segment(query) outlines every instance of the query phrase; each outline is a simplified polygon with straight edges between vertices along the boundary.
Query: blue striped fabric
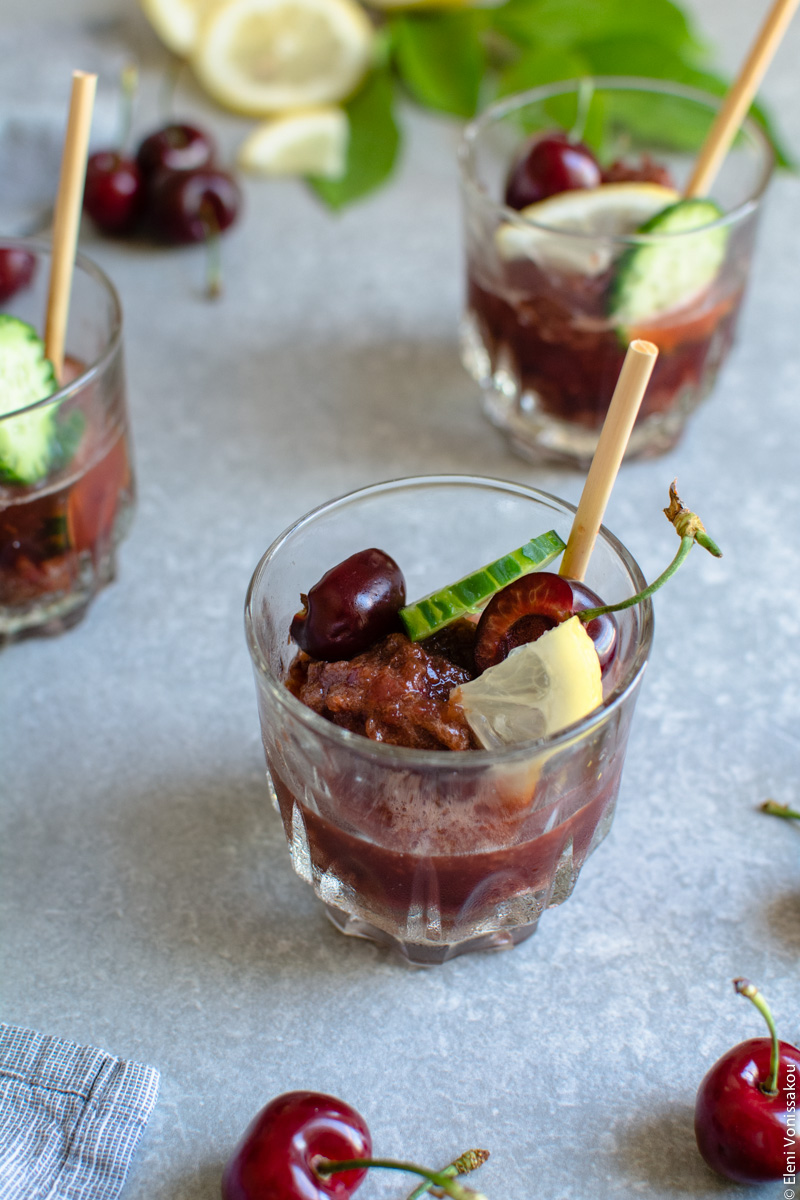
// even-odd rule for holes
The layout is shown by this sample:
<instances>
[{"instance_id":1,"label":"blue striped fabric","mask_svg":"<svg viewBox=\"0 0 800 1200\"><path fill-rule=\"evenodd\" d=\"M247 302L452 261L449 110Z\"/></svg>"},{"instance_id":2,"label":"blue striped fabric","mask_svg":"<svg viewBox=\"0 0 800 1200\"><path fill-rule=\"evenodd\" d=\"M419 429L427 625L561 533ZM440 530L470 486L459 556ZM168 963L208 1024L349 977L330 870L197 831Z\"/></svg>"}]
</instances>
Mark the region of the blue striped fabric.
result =
<instances>
[{"instance_id":1,"label":"blue striped fabric","mask_svg":"<svg viewBox=\"0 0 800 1200\"><path fill-rule=\"evenodd\" d=\"M134 1151L156 1101L160 1076L154 1068L115 1058L96 1048L79 1045L14 1026L0 1024L0 1200L114 1200L120 1193Z\"/></svg>"}]
</instances>

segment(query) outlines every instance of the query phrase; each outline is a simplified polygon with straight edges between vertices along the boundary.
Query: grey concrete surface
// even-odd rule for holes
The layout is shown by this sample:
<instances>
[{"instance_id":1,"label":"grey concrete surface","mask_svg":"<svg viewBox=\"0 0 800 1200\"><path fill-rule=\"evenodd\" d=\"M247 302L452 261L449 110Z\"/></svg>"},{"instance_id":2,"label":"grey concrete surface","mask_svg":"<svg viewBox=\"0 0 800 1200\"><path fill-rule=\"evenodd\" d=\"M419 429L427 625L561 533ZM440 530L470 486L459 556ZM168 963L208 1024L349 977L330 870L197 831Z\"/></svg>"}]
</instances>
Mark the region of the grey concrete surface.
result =
<instances>
[{"instance_id":1,"label":"grey concrete surface","mask_svg":"<svg viewBox=\"0 0 800 1200\"><path fill-rule=\"evenodd\" d=\"M16 645L0 654L2 737L4 1019L154 1064L162 1073L161 1095L130 1174L125 1200L207 1200L218 1195L221 1167L248 1119L275 1093L302 1086L340 1094L366 1114L378 1151L441 1165L470 1144L493 1151L479 1184L494 1200L669 1200L742 1194L707 1171L694 1149L691 1108L700 1077L731 1043L762 1033L759 1016L731 990L730 979L747 974L766 989L786 1040L800 1041L800 832L755 811L764 797L800 803L800 649L796 614L800 556L800 179L785 174L771 188L738 344L711 399L696 416L682 445L665 458L624 468L606 518L652 577L673 552L674 538L660 513L673 476L726 552L719 564L697 552L656 603L656 644L637 711L615 824L566 905L544 915L536 937L507 955L466 957L426 973L403 968L380 949L339 936L290 866L279 821L269 805L242 616L245 587L260 553L288 522L323 499L377 479L426 471L467 471L530 482L576 501L583 480L577 472L536 469L514 458L484 421L455 349L461 287L454 125L409 114L402 167L391 186L337 218L322 210L298 183L246 182L246 215L224 242L226 294L216 305L200 299L201 251L141 249L83 234L82 243L116 281L122 296L140 502L117 582L100 596L84 624L61 638ZM142 129L153 118L163 55L132 3L5 0L8 28L40 27L43 47L60 22L89 39L100 36L87 18L122 17L117 36L143 59ZM749 0L697 0L698 21L734 68L764 7ZM797 20L763 89L800 157ZM211 109L184 81L179 108L211 126L230 151L244 127ZM375 1174L360 1191L365 1199L404 1196L405 1180Z\"/></svg>"}]
</instances>

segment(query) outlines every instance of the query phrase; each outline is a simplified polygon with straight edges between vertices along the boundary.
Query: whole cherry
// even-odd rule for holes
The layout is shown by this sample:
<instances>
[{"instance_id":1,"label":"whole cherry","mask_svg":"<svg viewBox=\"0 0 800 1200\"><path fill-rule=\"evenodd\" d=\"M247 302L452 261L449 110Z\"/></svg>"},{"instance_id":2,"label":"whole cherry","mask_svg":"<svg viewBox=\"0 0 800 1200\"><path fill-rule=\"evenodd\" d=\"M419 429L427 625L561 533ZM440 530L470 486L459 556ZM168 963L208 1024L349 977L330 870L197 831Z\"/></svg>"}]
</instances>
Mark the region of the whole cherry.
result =
<instances>
[{"instance_id":1,"label":"whole cherry","mask_svg":"<svg viewBox=\"0 0 800 1200\"><path fill-rule=\"evenodd\" d=\"M527 144L512 166L506 185L505 202L507 206L519 210L555 194L571 190L598 187L602 181L602 170L591 151L581 143L570 140L566 134L558 132L535 138Z\"/></svg>"},{"instance_id":2,"label":"whole cherry","mask_svg":"<svg viewBox=\"0 0 800 1200\"><path fill-rule=\"evenodd\" d=\"M209 167L202 167L192 170L162 172L154 181L150 199L150 214L154 231L166 242L178 244L203 242L227 229L237 218L241 203L241 192L234 178L225 171Z\"/></svg>"},{"instance_id":3,"label":"whole cherry","mask_svg":"<svg viewBox=\"0 0 800 1200\"><path fill-rule=\"evenodd\" d=\"M143 139L137 151L136 160L143 177L150 183L160 171L187 171L210 166L214 163L216 152L215 144L210 134L193 124L172 122L155 130Z\"/></svg>"},{"instance_id":4,"label":"whole cherry","mask_svg":"<svg viewBox=\"0 0 800 1200\"><path fill-rule=\"evenodd\" d=\"M87 164L83 206L99 229L109 234L123 234L131 232L138 223L144 207L145 195L143 177L136 161L116 151L98 151L89 157Z\"/></svg>"},{"instance_id":5,"label":"whole cherry","mask_svg":"<svg viewBox=\"0 0 800 1200\"><path fill-rule=\"evenodd\" d=\"M405 603L405 581L401 570L390 556L379 549L373 548L355 553L329 570L301 599L303 606L291 621L290 634L300 647L314 658L329 661L349 659L362 652L399 626L398 613Z\"/></svg>"},{"instance_id":6,"label":"whole cherry","mask_svg":"<svg viewBox=\"0 0 800 1200\"><path fill-rule=\"evenodd\" d=\"M330 1095L308 1091L293 1091L274 1098L253 1120L223 1171L221 1188L222 1200L348 1200L360 1185L370 1166L415 1173L425 1181L413 1195L422 1196L433 1185L455 1200L485 1200L458 1181L457 1176L470 1172L486 1162L488 1151L468 1150L442 1171L431 1171L411 1163L371 1158L371 1137L364 1118L346 1102Z\"/></svg>"},{"instance_id":7,"label":"whole cherry","mask_svg":"<svg viewBox=\"0 0 800 1200\"><path fill-rule=\"evenodd\" d=\"M5 301L31 283L36 267L36 260L33 254L19 247L8 246L0 248L0 302Z\"/></svg>"},{"instance_id":8,"label":"whole cherry","mask_svg":"<svg viewBox=\"0 0 800 1200\"><path fill-rule=\"evenodd\" d=\"M294 1091L275 1098L256 1116L224 1169L222 1180L222 1200L347 1200L365 1178L367 1167L341 1172L324 1179L315 1173L315 1164L319 1159L339 1160L370 1157L371 1137L365 1121L357 1111L336 1097L308 1091Z\"/></svg>"},{"instance_id":9,"label":"whole cherry","mask_svg":"<svg viewBox=\"0 0 800 1200\"><path fill-rule=\"evenodd\" d=\"M739 1183L753 1184L782 1179L785 1174L793 1174L800 1145L796 1123L790 1119L795 1110L795 1099L800 1072L800 1049L778 1040L772 1015L760 991L746 979L735 979L734 989L752 1001L765 1018L771 1037L755 1038L739 1044L723 1055L704 1077L698 1090L695 1111L695 1131L698 1148L706 1163L720 1174Z\"/></svg>"}]
</instances>

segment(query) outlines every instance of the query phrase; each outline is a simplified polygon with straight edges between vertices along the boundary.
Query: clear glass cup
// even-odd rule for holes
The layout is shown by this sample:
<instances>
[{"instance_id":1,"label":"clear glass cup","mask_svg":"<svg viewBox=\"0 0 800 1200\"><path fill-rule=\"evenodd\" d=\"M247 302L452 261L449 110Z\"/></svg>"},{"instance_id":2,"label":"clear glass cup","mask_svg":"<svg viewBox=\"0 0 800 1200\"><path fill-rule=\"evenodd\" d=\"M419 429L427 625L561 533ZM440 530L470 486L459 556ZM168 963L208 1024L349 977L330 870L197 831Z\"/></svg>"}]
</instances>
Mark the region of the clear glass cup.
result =
<instances>
[{"instance_id":1,"label":"clear glass cup","mask_svg":"<svg viewBox=\"0 0 800 1200\"><path fill-rule=\"evenodd\" d=\"M501 100L467 126L459 151L463 203L467 285L461 337L463 364L483 389L483 407L488 418L505 433L513 449L526 458L587 464L591 459L629 341L638 336L654 342L661 352L628 447L628 457L661 454L677 442L691 413L711 389L733 341L737 317L746 286L760 205L773 165L773 150L759 126L747 119L714 184L711 195L725 215L702 231L618 236L550 228L503 204L508 171L530 137L552 130L579 131L605 168L618 161L637 167L665 166L678 192L686 185L698 151L719 106L719 98L675 84L622 77L556 83ZM632 253L641 246L669 247L670 269L703 251L701 238L722 229L725 255L713 281L660 315L623 327L610 315L616 282L630 266Z\"/></svg>"},{"instance_id":2,"label":"clear glass cup","mask_svg":"<svg viewBox=\"0 0 800 1200\"><path fill-rule=\"evenodd\" d=\"M301 596L326 570L357 551L374 545L393 557L405 574L408 598L421 597L551 528L566 540L575 513L572 505L522 485L469 476L430 476L378 484L330 502L301 518L272 543L255 570L246 600L246 635L253 663L271 798L281 815L295 871L312 886L339 930L392 946L413 964L434 964L471 950L508 948L532 934L543 910L568 898L584 861L608 833L617 797L631 717L652 639L653 619L649 601L619 614L620 651L604 683L604 705L559 734L498 752L414 750L375 742L332 724L302 704L284 685L296 649L287 634ZM586 582L610 603L635 593L645 582L634 559L609 532L602 530L592 557Z\"/></svg>"},{"instance_id":3,"label":"clear glass cup","mask_svg":"<svg viewBox=\"0 0 800 1200\"><path fill-rule=\"evenodd\" d=\"M76 624L84 615L94 595L115 576L117 546L129 529L135 496L128 422L122 344L122 313L117 293L104 272L81 254L76 259L69 309L63 385L55 394L26 409L0 416L0 422L12 434L22 426L33 408L54 411L54 447L51 462L43 477L23 484L13 477L0 459L0 644L35 634L56 634ZM0 250L21 249L34 256L35 268L31 283L0 304L0 311L24 319L42 334L50 269L50 245L18 239L1 239Z\"/></svg>"}]
</instances>

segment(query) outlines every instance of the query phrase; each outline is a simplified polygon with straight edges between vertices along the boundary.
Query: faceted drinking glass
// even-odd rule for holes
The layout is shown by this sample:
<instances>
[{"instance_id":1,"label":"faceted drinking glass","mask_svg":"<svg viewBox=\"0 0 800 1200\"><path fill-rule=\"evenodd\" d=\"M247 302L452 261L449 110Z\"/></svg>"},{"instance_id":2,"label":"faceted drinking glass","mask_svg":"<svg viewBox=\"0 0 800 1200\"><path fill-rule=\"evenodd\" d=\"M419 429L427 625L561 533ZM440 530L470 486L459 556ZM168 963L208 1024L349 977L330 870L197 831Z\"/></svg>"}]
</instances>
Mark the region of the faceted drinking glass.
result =
<instances>
[{"instance_id":1,"label":"faceted drinking glass","mask_svg":"<svg viewBox=\"0 0 800 1200\"><path fill-rule=\"evenodd\" d=\"M289 625L304 593L332 566L365 547L380 547L401 565L411 600L455 580L548 529L555 529L566 541L575 509L548 494L511 483L470 476L431 476L382 483L340 498L307 514L277 538L257 566L246 598L246 634L253 663L271 798L282 819L294 868L315 890L339 930L395 947L412 964L435 964L470 950L508 948L533 933L542 910L568 898L583 863L608 832L617 796L633 708L651 644L653 622L650 601L618 614L620 649L605 685L603 706L558 734L499 751L421 751L375 742L330 723L302 704L284 685L296 648L288 639ZM637 592L644 582L635 560L609 532L602 530L592 556L586 583L610 603Z\"/></svg>"},{"instance_id":2,"label":"faceted drinking glass","mask_svg":"<svg viewBox=\"0 0 800 1200\"><path fill-rule=\"evenodd\" d=\"M460 151L467 285L461 342L463 364L483 389L484 412L523 457L586 464L591 460L628 343L638 336L657 344L660 354L627 450L628 457L663 453L677 442L691 413L711 389L731 345L748 276L760 204L773 164L772 148L758 125L748 118L714 182L711 196L725 215L698 231L617 235L587 231L587 198L576 191L561 194L578 200L570 229L555 229L556 217L526 215L504 205L505 184L511 167L530 138L552 130L578 131L613 178L619 162L650 175L653 167L665 167L678 193L684 188L720 99L680 85L637 79L605 78L557 83L506 98L492 106L466 128ZM614 315L616 289L644 260L636 253L646 248L659 252L653 277L679 272L681 301L648 317L646 304L631 323ZM701 256L710 236L721 248L721 262L712 280L694 288L692 262ZM642 303L648 299L646 274L636 285Z\"/></svg>"},{"instance_id":3,"label":"faceted drinking glass","mask_svg":"<svg viewBox=\"0 0 800 1200\"><path fill-rule=\"evenodd\" d=\"M30 635L59 633L81 620L95 594L115 576L117 546L128 531L135 501L122 348L122 313L117 293L104 272L81 254L76 261L71 292L62 385L56 393L23 410L4 412L0 419L10 441L19 437L33 410L53 410L51 461L42 478L21 482L0 458L0 644ZM2 239L0 250L21 249L35 257L35 270L30 284L2 303L2 311L25 320L42 334L50 266L50 246L32 241Z\"/></svg>"}]
</instances>

